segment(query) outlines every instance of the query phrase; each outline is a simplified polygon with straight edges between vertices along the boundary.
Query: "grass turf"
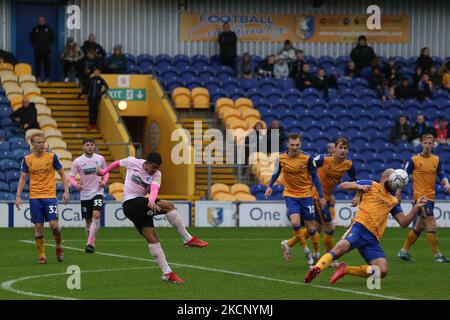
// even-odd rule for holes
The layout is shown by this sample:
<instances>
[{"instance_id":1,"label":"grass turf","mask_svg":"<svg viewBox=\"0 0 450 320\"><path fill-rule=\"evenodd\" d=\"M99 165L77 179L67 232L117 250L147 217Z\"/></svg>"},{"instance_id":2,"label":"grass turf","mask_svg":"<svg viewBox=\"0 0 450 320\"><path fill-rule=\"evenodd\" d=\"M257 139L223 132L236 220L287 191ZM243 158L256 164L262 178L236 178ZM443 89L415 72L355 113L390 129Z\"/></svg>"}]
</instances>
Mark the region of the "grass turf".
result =
<instances>
[{"instance_id":1,"label":"grass turf","mask_svg":"<svg viewBox=\"0 0 450 320\"><path fill-rule=\"evenodd\" d=\"M84 299L235 299L379 299L394 298L417 299L449 299L448 280L450 276L450 264L433 262L431 251L423 235L410 251L416 262L410 264L395 257L407 234L407 230L388 228L381 243L389 260L389 275L381 281L381 290L368 290L365 279L348 276L332 286L327 283L334 269L325 271L309 285L303 284L303 278L307 271L301 248L297 245L292 251L292 261L288 264L283 258L280 241L292 236L288 228L195 228L190 231L211 244L205 249L194 248L186 249L173 228L161 228L157 230L167 258L173 269L186 283L182 285L169 284L160 280L161 272L150 256L145 242L133 228L109 228L100 230L97 243L97 253L91 256L83 252L85 246L84 229L63 229L65 260L62 264L56 261L51 234L46 228L47 265L38 265L32 229L0 229L1 253L0 276L0 299L48 299L52 297ZM66 284L68 277L66 270L69 265L78 265L81 270L81 290L68 290ZM450 254L450 229L439 229L437 233L439 246L443 254ZM355 250L340 260L352 265L366 264ZM344 233L344 228L337 228L335 239Z\"/></svg>"}]
</instances>

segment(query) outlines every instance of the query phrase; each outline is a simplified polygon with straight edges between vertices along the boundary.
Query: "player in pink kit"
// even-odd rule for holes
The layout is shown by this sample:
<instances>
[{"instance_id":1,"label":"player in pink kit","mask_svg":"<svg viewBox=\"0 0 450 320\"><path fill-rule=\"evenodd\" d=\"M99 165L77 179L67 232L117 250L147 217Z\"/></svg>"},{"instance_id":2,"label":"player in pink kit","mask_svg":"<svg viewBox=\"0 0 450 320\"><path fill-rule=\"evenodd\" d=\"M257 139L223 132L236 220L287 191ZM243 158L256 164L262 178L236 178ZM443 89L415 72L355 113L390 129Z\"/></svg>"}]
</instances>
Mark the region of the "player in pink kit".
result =
<instances>
[{"instance_id":1,"label":"player in pink kit","mask_svg":"<svg viewBox=\"0 0 450 320\"><path fill-rule=\"evenodd\" d=\"M86 226L86 230L88 238L85 252L90 253L95 253L95 245L96 235L100 225L100 218L103 201L104 187L107 183L110 173L104 174L103 179L96 174L97 167L104 169L107 167L104 157L95 153L95 140L87 138L83 140L83 155L75 159L72 165L69 181L77 191L81 191L80 195L82 218L85 219ZM77 173L80 177L80 184L77 183L76 179Z\"/></svg>"},{"instance_id":2,"label":"player in pink kit","mask_svg":"<svg viewBox=\"0 0 450 320\"><path fill-rule=\"evenodd\" d=\"M168 221L184 239L184 245L190 247L205 247L209 244L189 234L173 203L168 201L156 199L158 194L161 182L161 172L159 171L162 160L159 153L153 152L148 155L146 159L139 159L131 157L117 161L111 164L105 169L97 168L97 174L101 176L111 171L120 167L126 167L125 188L122 203L124 213L127 218L131 220L141 235L147 240L150 253L156 260L163 272L162 280L181 284L185 282L177 276L171 269L167 262L154 227L153 216L159 214L166 214ZM149 193L149 198L144 197Z\"/></svg>"}]
</instances>

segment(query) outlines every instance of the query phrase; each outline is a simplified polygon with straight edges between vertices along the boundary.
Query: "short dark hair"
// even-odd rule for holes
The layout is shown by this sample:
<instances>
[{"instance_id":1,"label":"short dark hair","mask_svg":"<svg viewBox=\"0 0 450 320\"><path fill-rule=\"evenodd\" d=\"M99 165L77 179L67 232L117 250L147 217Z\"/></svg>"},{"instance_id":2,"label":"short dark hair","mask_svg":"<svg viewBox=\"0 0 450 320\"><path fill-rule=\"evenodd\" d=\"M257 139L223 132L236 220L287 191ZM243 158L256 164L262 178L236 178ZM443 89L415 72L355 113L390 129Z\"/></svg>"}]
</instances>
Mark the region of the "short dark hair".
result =
<instances>
[{"instance_id":1,"label":"short dark hair","mask_svg":"<svg viewBox=\"0 0 450 320\"><path fill-rule=\"evenodd\" d=\"M358 42L361 40L367 41L367 39L365 35L360 35L358 38Z\"/></svg>"},{"instance_id":2,"label":"short dark hair","mask_svg":"<svg viewBox=\"0 0 450 320\"><path fill-rule=\"evenodd\" d=\"M83 145L87 143L90 143L95 144L95 140L92 138L86 138L84 139L83 139L82 143Z\"/></svg>"},{"instance_id":3,"label":"short dark hair","mask_svg":"<svg viewBox=\"0 0 450 320\"><path fill-rule=\"evenodd\" d=\"M147 155L146 161L150 163L154 163L158 165L161 165L162 163L162 159L160 153L156 152L152 152Z\"/></svg>"},{"instance_id":4,"label":"short dark hair","mask_svg":"<svg viewBox=\"0 0 450 320\"><path fill-rule=\"evenodd\" d=\"M335 144L336 148L339 144L343 144L349 148L350 148L350 144L348 139L343 137L339 137L341 138L336 139Z\"/></svg>"},{"instance_id":5,"label":"short dark hair","mask_svg":"<svg viewBox=\"0 0 450 320\"><path fill-rule=\"evenodd\" d=\"M291 40L287 39L284 41L284 45L287 45L292 43Z\"/></svg>"},{"instance_id":6,"label":"short dark hair","mask_svg":"<svg viewBox=\"0 0 450 320\"><path fill-rule=\"evenodd\" d=\"M291 133L290 135L289 133L288 140L294 140L298 139L302 140L302 135L298 133Z\"/></svg>"},{"instance_id":7,"label":"short dark hair","mask_svg":"<svg viewBox=\"0 0 450 320\"><path fill-rule=\"evenodd\" d=\"M300 49L299 49L295 50L295 52L296 54L301 53L302 53L303 55L304 51Z\"/></svg>"}]
</instances>

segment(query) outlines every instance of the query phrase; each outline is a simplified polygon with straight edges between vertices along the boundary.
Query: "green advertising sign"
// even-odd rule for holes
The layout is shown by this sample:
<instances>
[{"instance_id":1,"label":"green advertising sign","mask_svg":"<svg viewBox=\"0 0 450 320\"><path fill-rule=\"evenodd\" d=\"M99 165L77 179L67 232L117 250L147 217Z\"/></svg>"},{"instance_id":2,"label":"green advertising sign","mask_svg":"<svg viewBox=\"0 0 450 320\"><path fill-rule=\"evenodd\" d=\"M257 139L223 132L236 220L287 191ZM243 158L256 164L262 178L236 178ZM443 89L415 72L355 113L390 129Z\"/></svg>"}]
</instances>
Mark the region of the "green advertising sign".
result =
<instances>
[{"instance_id":1,"label":"green advertising sign","mask_svg":"<svg viewBox=\"0 0 450 320\"><path fill-rule=\"evenodd\" d=\"M145 101L146 99L146 89L120 89L114 88L109 90L109 93L113 100L117 100L122 101L122 100L129 101Z\"/></svg>"}]
</instances>

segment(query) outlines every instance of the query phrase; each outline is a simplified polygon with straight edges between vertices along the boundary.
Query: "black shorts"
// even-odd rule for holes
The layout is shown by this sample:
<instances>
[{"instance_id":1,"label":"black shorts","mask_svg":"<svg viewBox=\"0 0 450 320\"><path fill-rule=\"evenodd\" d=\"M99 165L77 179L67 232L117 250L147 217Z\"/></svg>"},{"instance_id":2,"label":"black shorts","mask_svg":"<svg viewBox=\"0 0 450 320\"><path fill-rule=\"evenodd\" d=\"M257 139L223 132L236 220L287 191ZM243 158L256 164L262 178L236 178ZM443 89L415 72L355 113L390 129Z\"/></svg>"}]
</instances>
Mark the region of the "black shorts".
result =
<instances>
[{"instance_id":1,"label":"black shorts","mask_svg":"<svg viewBox=\"0 0 450 320\"><path fill-rule=\"evenodd\" d=\"M90 200L82 200L81 202L81 206L82 218L85 219L91 219L93 214L93 211L101 211L101 210L103 206L103 196L101 195L96 195L95 197Z\"/></svg>"},{"instance_id":2,"label":"black shorts","mask_svg":"<svg viewBox=\"0 0 450 320\"><path fill-rule=\"evenodd\" d=\"M154 228L153 215L153 211L149 210L148 203L149 202L148 198L143 197L139 197L125 201L122 205L124 214L128 219L132 221L136 229L137 229L141 235L143 228L148 227ZM157 199L154 203L158 203L161 200Z\"/></svg>"}]
</instances>

